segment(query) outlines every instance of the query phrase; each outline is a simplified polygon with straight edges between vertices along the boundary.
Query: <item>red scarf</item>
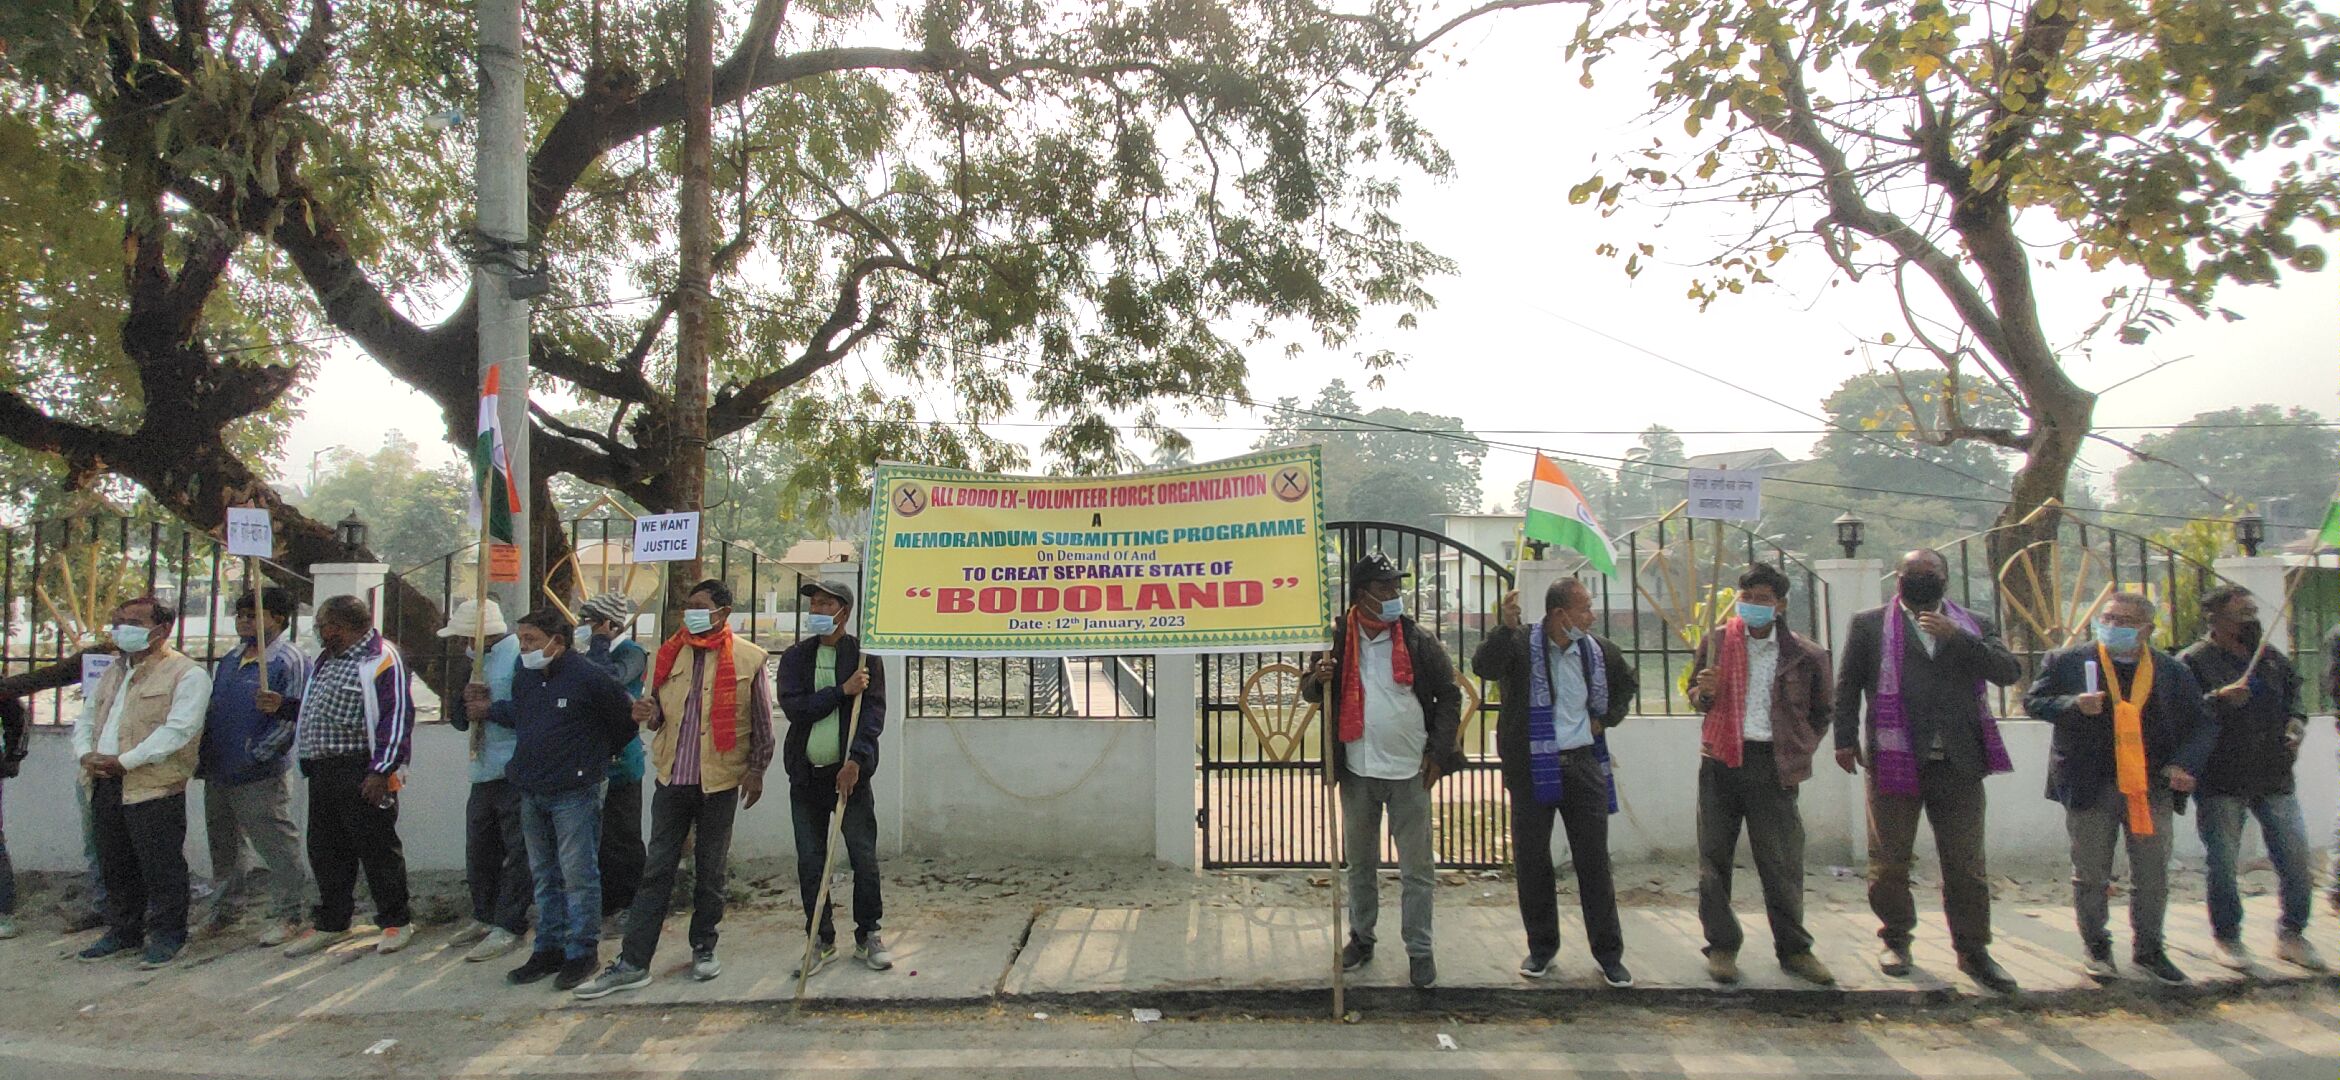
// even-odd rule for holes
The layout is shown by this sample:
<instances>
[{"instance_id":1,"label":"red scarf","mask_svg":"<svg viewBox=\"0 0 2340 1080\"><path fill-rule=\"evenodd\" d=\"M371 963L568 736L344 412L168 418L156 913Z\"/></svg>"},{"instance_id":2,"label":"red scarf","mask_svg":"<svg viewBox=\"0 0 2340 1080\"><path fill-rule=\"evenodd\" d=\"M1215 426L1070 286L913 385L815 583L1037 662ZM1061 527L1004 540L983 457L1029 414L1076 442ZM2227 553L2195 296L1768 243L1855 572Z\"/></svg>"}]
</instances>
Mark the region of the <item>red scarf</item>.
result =
<instances>
[{"instance_id":1,"label":"red scarf","mask_svg":"<svg viewBox=\"0 0 2340 1080\"><path fill-rule=\"evenodd\" d=\"M1354 742L1362 738L1364 733L1364 696L1360 661L1365 630L1378 634L1386 631L1392 634L1392 668L1394 681L1401 686L1412 687L1414 672L1401 620L1383 621L1353 610L1350 615L1346 662L1342 665L1339 704L1339 741Z\"/></svg>"},{"instance_id":2,"label":"red scarf","mask_svg":"<svg viewBox=\"0 0 2340 1080\"><path fill-rule=\"evenodd\" d=\"M1716 632L1720 642L1716 652L1715 666L1720 674L1720 686L1706 714L1702 730L1702 750L1704 755L1732 768L1743 765L1743 721L1749 692L1749 663L1746 628L1743 621L1735 616Z\"/></svg>"},{"instance_id":3,"label":"red scarf","mask_svg":"<svg viewBox=\"0 0 2340 1080\"><path fill-rule=\"evenodd\" d=\"M695 635L686 630L677 633L661 645L656 658L652 686L654 692L668 681L684 646L714 651L716 664L712 700L701 714L709 725L714 748L720 752L730 752L737 744L737 713L736 680L732 643L732 632L728 625L721 625L703 634Z\"/></svg>"}]
</instances>

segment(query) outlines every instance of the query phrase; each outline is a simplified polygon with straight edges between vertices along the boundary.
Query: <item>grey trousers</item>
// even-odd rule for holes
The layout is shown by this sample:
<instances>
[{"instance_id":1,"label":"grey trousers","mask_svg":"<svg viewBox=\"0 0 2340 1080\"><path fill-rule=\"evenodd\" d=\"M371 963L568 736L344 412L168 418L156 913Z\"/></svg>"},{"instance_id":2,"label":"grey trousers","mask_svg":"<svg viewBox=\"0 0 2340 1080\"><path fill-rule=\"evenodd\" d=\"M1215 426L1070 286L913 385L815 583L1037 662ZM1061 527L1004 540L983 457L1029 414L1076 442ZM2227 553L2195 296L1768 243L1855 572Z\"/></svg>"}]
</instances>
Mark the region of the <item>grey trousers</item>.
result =
<instances>
[{"instance_id":1,"label":"grey trousers","mask_svg":"<svg viewBox=\"0 0 2340 1080\"><path fill-rule=\"evenodd\" d=\"M2154 826L2153 836L2138 836L2127 829L2127 802L2111 785L2104 788L2089 809L2066 809L2073 865L2074 905L2078 932L2088 944L2109 946L2109 893L2116 845L2126 836L2131 883L2131 920L2134 956L2147 956L2161 951L2168 892L2168 869L2171 851L2172 794L2166 786L2156 783L2149 786L2149 800Z\"/></svg>"},{"instance_id":2,"label":"grey trousers","mask_svg":"<svg viewBox=\"0 0 2340 1080\"><path fill-rule=\"evenodd\" d=\"M1699 909L1709 949L1735 953L1743 946L1744 934L1732 904L1732 886L1739 838L1744 827L1778 957L1783 960L1811 951L1814 943L1804 925L1804 878L1805 830L1798 806L1798 789L1781 785L1772 744L1765 742L1744 742L1742 767L1733 769L1712 758L1701 758L1696 826L1700 873Z\"/></svg>"},{"instance_id":3,"label":"grey trousers","mask_svg":"<svg viewBox=\"0 0 2340 1080\"><path fill-rule=\"evenodd\" d=\"M213 903L216 912L230 912L248 889L247 843L267 868L271 897L270 916L285 920L300 918L306 907L310 883L298 828L290 814L290 789L288 775L281 773L266 779L233 786L207 781L204 788L205 822L216 890Z\"/></svg>"},{"instance_id":4,"label":"grey trousers","mask_svg":"<svg viewBox=\"0 0 2340 1080\"><path fill-rule=\"evenodd\" d=\"M1379 880L1382 819L1386 810L1391 835L1399 852L1402 889L1402 939L1409 957L1426 957L1432 954L1432 909L1436 882L1431 823L1431 795L1418 775L1401 780L1374 779L1351 774L1340 777L1339 787L1344 823L1344 845L1347 858L1347 896L1351 935L1366 946L1374 945L1379 911Z\"/></svg>"}]
</instances>

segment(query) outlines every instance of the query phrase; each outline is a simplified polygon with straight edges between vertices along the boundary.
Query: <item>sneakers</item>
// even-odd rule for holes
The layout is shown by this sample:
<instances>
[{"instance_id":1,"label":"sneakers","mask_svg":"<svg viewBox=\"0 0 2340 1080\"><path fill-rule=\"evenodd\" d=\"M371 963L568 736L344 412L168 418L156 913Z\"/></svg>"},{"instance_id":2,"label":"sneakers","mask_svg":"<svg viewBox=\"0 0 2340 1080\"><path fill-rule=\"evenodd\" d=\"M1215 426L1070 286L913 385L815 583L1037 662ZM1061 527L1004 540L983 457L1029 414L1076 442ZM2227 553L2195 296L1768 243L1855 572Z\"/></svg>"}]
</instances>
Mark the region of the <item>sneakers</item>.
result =
<instances>
[{"instance_id":1,"label":"sneakers","mask_svg":"<svg viewBox=\"0 0 2340 1080\"><path fill-rule=\"evenodd\" d=\"M556 952L533 952L523 965L508 972L506 978L507 982L513 985L530 985L564 970L564 960L561 954Z\"/></svg>"},{"instance_id":2,"label":"sneakers","mask_svg":"<svg viewBox=\"0 0 2340 1080\"><path fill-rule=\"evenodd\" d=\"M704 982L715 979L721 974L722 968L713 946L694 947L690 975L695 981ZM826 949L826 956L834 957L834 949Z\"/></svg>"},{"instance_id":3,"label":"sneakers","mask_svg":"<svg viewBox=\"0 0 2340 1080\"><path fill-rule=\"evenodd\" d=\"M569 958L562 963L554 982L555 990L562 992L571 992L594 977L599 963L597 955L586 955Z\"/></svg>"},{"instance_id":4,"label":"sneakers","mask_svg":"<svg viewBox=\"0 0 2340 1080\"><path fill-rule=\"evenodd\" d=\"M387 955L401 951L410 944L414 936L414 931L411 925L381 927L381 938L375 949L378 954Z\"/></svg>"},{"instance_id":5,"label":"sneakers","mask_svg":"<svg viewBox=\"0 0 2340 1080\"><path fill-rule=\"evenodd\" d=\"M892 968L894 961L891 953L880 935L873 933L856 943L855 957L872 971L885 971Z\"/></svg>"},{"instance_id":6,"label":"sneakers","mask_svg":"<svg viewBox=\"0 0 2340 1080\"><path fill-rule=\"evenodd\" d=\"M791 977L800 978L808 978L825 969L827 965L835 959L838 952L833 941L820 941L812 953L809 966L802 966L791 973Z\"/></svg>"},{"instance_id":7,"label":"sneakers","mask_svg":"<svg viewBox=\"0 0 2340 1080\"><path fill-rule=\"evenodd\" d=\"M283 950L285 958L301 958L320 953L352 937L352 932L348 930L334 931L322 931L312 927L304 930L292 939Z\"/></svg>"},{"instance_id":8,"label":"sneakers","mask_svg":"<svg viewBox=\"0 0 2340 1080\"><path fill-rule=\"evenodd\" d=\"M468 947L477 944L490 935L495 928L476 919L471 919L450 937L448 945L458 948Z\"/></svg>"},{"instance_id":9,"label":"sneakers","mask_svg":"<svg viewBox=\"0 0 2340 1080\"><path fill-rule=\"evenodd\" d=\"M2215 958L2219 964L2232 970L2245 973L2254 967L2254 960L2248 947L2241 940L2216 939L2214 943L2215 947Z\"/></svg>"},{"instance_id":10,"label":"sneakers","mask_svg":"<svg viewBox=\"0 0 2340 1080\"><path fill-rule=\"evenodd\" d=\"M185 941L169 942L158 939L149 943L145 948L138 966L140 970L156 970L170 966L185 948Z\"/></svg>"},{"instance_id":11,"label":"sneakers","mask_svg":"<svg viewBox=\"0 0 2340 1080\"><path fill-rule=\"evenodd\" d=\"M1373 957L1374 946L1352 936L1342 950L1340 956L1341 967L1343 971L1355 971L1370 963Z\"/></svg>"},{"instance_id":12,"label":"sneakers","mask_svg":"<svg viewBox=\"0 0 2340 1080\"><path fill-rule=\"evenodd\" d=\"M1809 951L1781 959L1781 967L1789 975L1815 985L1825 987L1835 986L1835 980L1831 971Z\"/></svg>"},{"instance_id":13,"label":"sneakers","mask_svg":"<svg viewBox=\"0 0 2340 1080\"><path fill-rule=\"evenodd\" d=\"M1634 978L1619 958L1598 961L1605 984L1612 988L1631 988L1634 984Z\"/></svg>"},{"instance_id":14,"label":"sneakers","mask_svg":"<svg viewBox=\"0 0 2340 1080\"><path fill-rule=\"evenodd\" d=\"M1741 979L1741 973L1736 963L1736 951L1719 949L1710 949L1706 957L1706 966L1710 979L1719 984L1728 985L1737 984Z\"/></svg>"},{"instance_id":15,"label":"sneakers","mask_svg":"<svg viewBox=\"0 0 2340 1080\"><path fill-rule=\"evenodd\" d=\"M1428 989L1434 986L1436 981L1436 965L1432 956L1425 955L1409 957L1409 980L1412 986L1418 989Z\"/></svg>"},{"instance_id":16,"label":"sneakers","mask_svg":"<svg viewBox=\"0 0 2340 1080\"><path fill-rule=\"evenodd\" d=\"M572 995L579 1000L594 1000L619 991L638 989L650 984L652 977L647 970L630 966L622 958L614 961L598 975L576 987Z\"/></svg>"},{"instance_id":17,"label":"sneakers","mask_svg":"<svg viewBox=\"0 0 2340 1080\"><path fill-rule=\"evenodd\" d=\"M271 921L258 937L258 942L261 946L273 948L283 945L299 933L302 924L298 920L278 919Z\"/></svg>"},{"instance_id":18,"label":"sneakers","mask_svg":"<svg viewBox=\"0 0 2340 1080\"><path fill-rule=\"evenodd\" d=\"M2012 994L2019 990L2019 985L1985 950L1977 949L1959 954L1958 969L1982 986L1997 993Z\"/></svg>"},{"instance_id":19,"label":"sneakers","mask_svg":"<svg viewBox=\"0 0 2340 1080\"><path fill-rule=\"evenodd\" d=\"M0 940L6 940L18 937L21 931L12 916L0 916Z\"/></svg>"},{"instance_id":20,"label":"sneakers","mask_svg":"<svg viewBox=\"0 0 2340 1080\"><path fill-rule=\"evenodd\" d=\"M96 942L79 952L76 957L83 962L98 962L126 953L143 949L143 942L118 937L110 931Z\"/></svg>"},{"instance_id":21,"label":"sneakers","mask_svg":"<svg viewBox=\"0 0 2340 1080\"><path fill-rule=\"evenodd\" d=\"M507 955L521 945L521 936L501 927L494 927L471 948L464 958L468 962L486 962Z\"/></svg>"},{"instance_id":22,"label":"sneakers","mask_svg":"<svg viewBox=\"0 0 2340 1080\"><path fill-rule=\"evenodd\" d=\"M2279 936L2275 956L2280 960L2310 971L2321 973L2328 970L2325 962L2302 934L2288 933ZM0 932L0 938L8 935Z\"/></svg>"},{"instance_id":23,"label":"sneakers","mask_svg":"<svg viewBox=\"0 0 2340 1080\"><path fill-rule=\"evenodd\" d=\"M2101 981L2109 981L2118 978L2118 970L2113 958L2111 945L2109 941L2087 943L2084 961L2084 971L2091 977Z\"/></svg>"},{"instance_id":24,"label":"sneakers","mask_svg":"<svg viewBox=\"0 0 2340 1080\"><path fill-rule=\"evenodd\" d=\"M1913 971L1913 963L1909 949L1906 945L1899 946L1888 944L1883 946L1877 956L1877 962L1882 973L1887 976L1896 978L1907 977Z\"/></svg>"},{"instance_id":25,"label":"sneakers","mask_svg":"<svg viewBox=\"0 0 2340 1080\"><path fill-rule=\"evenodd\" d=\"M2151 953L2133 956L2133 963L2141 970L2158 982L2166 986L2179 986L2189 983L2188 977L2171 963L2164 952L2157 950Z\"/></svg>"},{"instance_id":26,"label":"sneakers","mask_svg":"<svg viewBox=\"0 0 2340 1080\"><path fill-rule=\"evenodd\" d=\"M1540 955L1531 953L1521 963L1518 972L1523 978L1540 979L1547 977L1552 971L1554 957L1549 955Z\"/></svg>"}]
</instances>

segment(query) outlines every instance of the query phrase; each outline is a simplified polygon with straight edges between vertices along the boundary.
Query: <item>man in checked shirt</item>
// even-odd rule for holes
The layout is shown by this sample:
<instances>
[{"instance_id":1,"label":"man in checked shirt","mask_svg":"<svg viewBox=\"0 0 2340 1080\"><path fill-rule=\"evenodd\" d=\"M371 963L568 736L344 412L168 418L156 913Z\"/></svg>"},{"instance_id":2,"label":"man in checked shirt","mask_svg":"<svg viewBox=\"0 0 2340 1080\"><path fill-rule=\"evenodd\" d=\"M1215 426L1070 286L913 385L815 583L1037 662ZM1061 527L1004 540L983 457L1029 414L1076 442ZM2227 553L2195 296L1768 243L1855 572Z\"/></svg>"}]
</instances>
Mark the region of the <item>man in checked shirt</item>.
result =
<instances>
[{"instance_id":1,"label":"man in checked shirt","mask_svg":"<svg viewBox=\"0 0 2340 1080\"><path fill-rule=\"evenodd\" d=\"M313 622L322 647L299 710L295 749L308 789L307 849L320 896L312 927L286 947L286 957L310 956L352 936L356 880L363 869L382 935L375 951L394 954L412 942L412 923L406 869L397 830L397 776L410 761L413 718L410 672L395 646L374 629L371 607L357 596L334 596L319 604Z\"/></svg>"},{"instance_id":2,"label":"man in checked shirt","mask_svg":"<svg viewBox=\"0 0 2340 1080\"><path fill-rule=\"evenodd\" d=\"M650 767L655 780L648 856L619 957L602 973L573 991L577 998L590 1000L646 985L686 838L695 829L694 909L688 933L692 979L705 982L721 974L716 954L717 928L724 912L728 854L736 811L753 806L762 796L765 774L775 755L772 698L765 673L767 653L729 629L733 595L723 581L710 579L693 586L683 605L684 629L662 644L653 660L646 695L632 707L636 722L650 729Z\"/></svg>"}]
</instances>

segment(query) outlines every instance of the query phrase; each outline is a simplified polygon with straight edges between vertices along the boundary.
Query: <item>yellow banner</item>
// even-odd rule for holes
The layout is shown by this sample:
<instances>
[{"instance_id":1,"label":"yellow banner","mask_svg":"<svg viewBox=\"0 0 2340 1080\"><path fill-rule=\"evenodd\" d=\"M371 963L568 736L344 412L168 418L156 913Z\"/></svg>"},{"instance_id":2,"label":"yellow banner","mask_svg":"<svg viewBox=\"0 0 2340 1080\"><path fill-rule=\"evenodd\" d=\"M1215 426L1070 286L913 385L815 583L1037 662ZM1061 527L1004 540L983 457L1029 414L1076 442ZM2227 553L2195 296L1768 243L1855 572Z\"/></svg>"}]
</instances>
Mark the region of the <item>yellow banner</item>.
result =
<instances>
[{"instance_id":1,"label":"yellow banner","mask_svg":"<svg viewBox=\"0 0 2340 1080\"><path fill-rule=\"evenodd\" d=\"M956 656L1238 651L1315 648L1327 644L1331 614L1318 447L1312 446L1111 479L1006 477L904 464L881 464L877 469L866 576L863 647L872 652Z\"/></svg>"}]
</instances>

